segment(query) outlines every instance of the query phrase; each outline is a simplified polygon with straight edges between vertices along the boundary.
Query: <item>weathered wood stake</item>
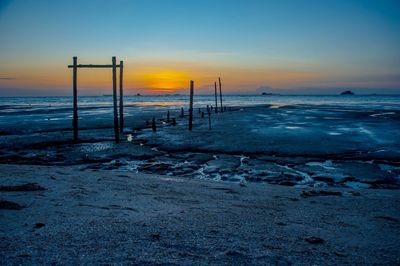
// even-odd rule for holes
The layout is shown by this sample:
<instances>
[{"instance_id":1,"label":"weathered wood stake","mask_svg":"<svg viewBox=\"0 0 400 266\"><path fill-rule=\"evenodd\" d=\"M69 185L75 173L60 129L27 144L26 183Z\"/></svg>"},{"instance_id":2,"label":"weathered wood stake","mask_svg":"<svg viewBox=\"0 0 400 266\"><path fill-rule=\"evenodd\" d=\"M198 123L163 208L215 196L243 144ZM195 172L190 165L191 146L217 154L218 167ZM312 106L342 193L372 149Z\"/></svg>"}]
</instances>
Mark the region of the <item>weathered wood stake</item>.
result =
<instances>
[{"instance_id":1,"label":"weathered wood stake","mask_svg":"<svg viewBox=\"0 0 400 266\"><path fill-rule=\"evenodd\" d=\"M188 128L190 132L192 130L193 114L193 99L194 87L194 83L191 79L190 84L190 96L189 113L189 128Z\"/></svg>"},{"instance_id":2,"label":"weathered wood stake","mask_svg":"<svg viewBox=\"0 0 400 266\"><path fill-rule=\"evenodd\" d=\"M209 130L211 130L211 110L208 105L207 107L208 120L209 124Z\"/></svg>"},{"instance_id":3,"label":"weathered wood stake","mask_svg":"<svg viewBox=\"0 0 400 266\"><path fill-rule=\"evenodd\" d=\"M220 100L221 112L223 112L222 96L221 81L220 76L218 79L219 79L219 86L220 96Z\"/></svg>"},{"instance_id":4,"label":"weathered wood stake","mask_svg":"<svg viewBox=\"0 0 400 266\"><path fill-rule=\"evenodd\" d=\"M120 65L119 80L119 106L120 124L120 132L123 133L124 125L124 114L123 93L123 61L120 61Z\"/></svg>"},{"instance_id":5,"label":"weathered wood stake","mask_svg":"<svg viewBox=\"0 0 400 266\"><path fill-rule=\"evenodd\" d=\"M112 58L112 69L113 87L113 100L114 118L114 124L115 142L117 143L119 142L119 138L118 119L118 115L117 96L117 89L116 70L116 58L114 55Z\"/></svg>"},{"instance_id":6,"label":"weathered wood stake","mask_svg":"<svg viewBox=\"0 0 400 266\"><path fill-rule=\"evenodd\" d=\"M215 107L215 113L218 113L218 108L217 104L218 106L217 93L217 86L216 82L214 82L215 92L215 105L216 109Z\"/></svg>"},{"instance_id":7,"label":"weathered wood stake","mask_svg":"<svg viewBox=\"0 0 400 266\"><path fill-rule=\"evenodd\" d=\"M182 106L181 111L181 116L183 119L184 115L184 108Z\"/></svg>"},{"instance_id":8,"label":"weathered wood stake","mask_svg":"<svg viewBox=\"0 0 400 266\"><path fill-rule=\"evenodd\" d=\"M156 124L154 116L152 119L152 131L155 132L156 132Z\"/></svg>"},{"instance_id":9,"label":"weathered wood stake","mask_svg":"<svg viewBox=\"0 0 400 266\"><path fill-rule=\"evenodd\" d=\"M167 122L171 121L170 120L170 113L168 109L167 114Z\"/></svg>"},{"instance_id":10,"label":"weathered wood stake","mask_svg":"<svg viewBox=\"0 0 400 266\"><path fill-rule=\"evenodd\" d=\"M78 141L78 116L77 97L77 56L73 57L73 132L74 142L77 143Z\"/></svg>"}]
</instances>

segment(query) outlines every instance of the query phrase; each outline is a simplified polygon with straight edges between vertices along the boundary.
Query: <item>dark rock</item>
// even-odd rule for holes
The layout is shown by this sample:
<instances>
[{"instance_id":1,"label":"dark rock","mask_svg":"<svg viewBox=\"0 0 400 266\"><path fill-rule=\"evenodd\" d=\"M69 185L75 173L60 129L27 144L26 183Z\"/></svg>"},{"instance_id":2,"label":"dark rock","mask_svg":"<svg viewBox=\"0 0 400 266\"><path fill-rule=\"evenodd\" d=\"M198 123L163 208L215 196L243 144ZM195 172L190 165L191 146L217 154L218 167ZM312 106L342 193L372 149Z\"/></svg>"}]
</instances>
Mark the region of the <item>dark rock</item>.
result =
<instances>
[{"instance_id":1,"label":"dark rock","mask_svg":"<svg viewBox=\"0 0 400 266\"><path fill-rule=\"evenodd\" d=\"M0 186L0 191L3 192L18 192L22 191L26 192L31 191L39 191L46 190L45 188L41 186L36 183L27 183L27 184L11 186Z\"/></svg>"},{"instance_id":2,"label":"dark rock","mask_svg":"<svg viewBox=\"0 0 400 266\"><path fill-rule=\"evenodd\" d=\"M340 257L346 257L346 254L342 253L343 252L334 251L334 254Z\"/></svg>"},{"instance_id":3,"label":"dark rock","mask_svg":"<svg viewBox=\"0 0 400 266\"><path fill-rule=\"evenodd\" d=\"M400 220L399 219L388 216L374 216L374 218L378 219L382 219L390 222L394 222L396 223L400 222Z\"/></svg>"},{"instance_id":4,"label":"dark rock","mask_svg":"<svg viewBox=\"0 0 400 266\"><path fill-rule=\"evenodd\" d=\"M312 178L316 181L318 181L330 183L334 183L334 179L329 177L318 176L315 176Z\"/></svg>"},{"instance_id":5,"label":"dark rock","mask_svg":"<svg viewBox=\"0 0 400 266\"><path fill-rule=\"evenodd\" d=\"M349 176L347 177L345 177L342 181L343 183L348 182L354 182L359 181L359 179Z\"/></svg>"},{"instance_id":6,"label":"dark rock","mask_svg":"<svg viewBox=\"0 0 400 266\"><path fill-rule=\"evenodd\" d=\"M20 210L25 207L17 203L9 201L4 200L0 200L0 209L15 210Z\"/></svg>"},{"instance_id":7,"label":"dark rock","mask_svg":"<svg viewBox=\"0 0 400 266\"><path fill-rule=\"evenodd\" d=\"M160 241L160 234L158 233L154 234L151 235L151 236L153 239L158 241L159 239Z\"/></svg>"},{"instance_id":8,"label":"dark rock","mask_svg":"<svg viewBox=\"0 0 400 266\"><path fill-rule=\"evenodd\" d=\"M320 190L318 191L314 190L311 190L307 191L302 191L301 196L304 197L322 196L342 196L342 193L338 191L334 191Z\"/></svg>"},{"instance_id":9,"label":"dark rock","mask_svg":"<svg viewBox=\"0 0 400 266\"><path fill-rule=\"evenodd\" d=\"M291 181L281 181L283 182L279 182L279 185L289 186L293 186L297 184Z\"/></svg>"},{"instance_id":10,"label":"dark rock","mask_svg":"<svg viewBox=\"0 0 400 266\"><path fill-rule=\"evenodd\" d=\"M233 250L230 250L224 253L226 254L224 255L229 256L243 256L243 254L237 251Z\"/></svg>"},{"instance_id":11,"label":"dark rock","mask_svg":"<svg viewBox=\"0 0 400 266\"><path fill-rule=\"evenodd\" d=\"M305 238L305 241L311 244L321 244L325 243L325 240L321 238L312 236L310 237Z\"/></svg>"},{"instance_id":12,"label":"dark rock","mask_svg":"<svg viewBox=\"0 0 400 266\"><path fill-rule=\"evenodd\" d=\"M36 223L34 227L35 229L39 229L45 226L45 224L43 223Z\"/></svg>"}]
</instances>

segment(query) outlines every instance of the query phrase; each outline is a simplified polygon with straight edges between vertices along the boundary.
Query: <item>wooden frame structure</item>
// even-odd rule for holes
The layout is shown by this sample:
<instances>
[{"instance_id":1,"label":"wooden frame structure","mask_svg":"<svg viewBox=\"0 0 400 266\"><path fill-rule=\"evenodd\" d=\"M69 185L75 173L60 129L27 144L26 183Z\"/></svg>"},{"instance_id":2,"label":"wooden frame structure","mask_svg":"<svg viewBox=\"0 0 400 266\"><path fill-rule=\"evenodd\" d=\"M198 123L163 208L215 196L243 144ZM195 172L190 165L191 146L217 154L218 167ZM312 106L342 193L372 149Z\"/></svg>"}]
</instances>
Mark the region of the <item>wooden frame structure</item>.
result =
<instances>
[{"instance_id":1,"label":"wooden frame structure","mask_svg":"<svg viewBox=\"0 0 400 266\"><path fill-rule=\"evenodd\" d=\"M118 66L116 63L116 58L114 55L112 58L112 64L108 65L81 64L77 65L77 58L76 55L73 59L73 64L67 67L73 69L73 138L75 143L78 143L78 120L77 81L77 72L78 68L112 68L113 95L114 126L115 142L118 143L119 141L119 132L123 133L124 122L123 113L123 62L122 60ZM118 123L117 90L117 67L120 71L119 76L119 114L120 114Z\"/></svg>"}]
</instances>

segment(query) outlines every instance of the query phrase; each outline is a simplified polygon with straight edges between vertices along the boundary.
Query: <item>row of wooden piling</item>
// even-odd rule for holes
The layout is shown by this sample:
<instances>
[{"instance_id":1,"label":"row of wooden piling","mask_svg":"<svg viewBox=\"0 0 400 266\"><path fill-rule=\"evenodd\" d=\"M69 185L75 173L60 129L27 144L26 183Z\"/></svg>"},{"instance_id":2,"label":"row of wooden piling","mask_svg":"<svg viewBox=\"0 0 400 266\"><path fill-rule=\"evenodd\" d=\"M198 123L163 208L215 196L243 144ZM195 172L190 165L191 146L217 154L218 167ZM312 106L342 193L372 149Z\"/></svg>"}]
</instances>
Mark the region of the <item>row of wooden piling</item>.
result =
<instances>
[{"instance_id":1,"label":"row of wooden piling","mask_svg":"<svg viewBox=\"0 0 400 266\"><path fill-rule=\"evenodd\" d=\"M208 118L209 130L211 130L211 114L213 109L215 109L216 108L211 105L206 105L206 110ZM151 126L153 132L157 132L156 119L157 118L153 117L150 124L149 120L146 120L146 126L150 127ZM170 110L167 110L167 115L166 122L171 124L172 126L176 126L177 124L175 117L170 118ZM200 109L202 108L198 108L198 113L200 114L201 118L205 118L205 112ZM183 118L185 116L184 113L184 108L181 108L181 109L179 117ZM229 109L225 106L224 105L223 110L224 112L229 111L227 110L232 111L232 107L229 107ZM188 109L189 118L189 122L190 120L190 109ZM193 121L193 114L191 120ZM161 119L159 120L163 120L165 119ZM189 123L190 126L190 122Z\"/></svg>"},{"instance_id":2,"label":"row of wooden piling","mask_svg":"<svg viewBox=\"0 0 400 266\"><path fill-rule=\"evenodd\" d=\"M194 85L194 81L190 80L190 88L189 107L188 111L189 115L188 122L188 130L191 131L193 127L193 113ZM209 124L209 128L211 131L211 113L214 108L215 109L215 113L218 113L218 102L217 98L218 98L216 81L215 83L214 81L215 87L215 100L216 106L213 108L213 106L207 105L207 111ZM225 105L224 107L223 105L222 96L222 87L221 80L222 79L218 78L219 85L220 107L220 111L221 113L227 110ZM153 117L151 125L153 133L157 131L156 122L156 121L154 117ZM170 122L170 112L171 111L167 110L167 122ZM183 118L184 116L184 109L183 107L181 108L180 117ZM203 111L202 113L200 107L199 110L199 114L201 114L201 117L204 118L205 114ZM176 125L176 121L175 118L172 118L172 125ZM147 120L145 125L149 126L150 124Z\"/></svg>"}]
</instances>

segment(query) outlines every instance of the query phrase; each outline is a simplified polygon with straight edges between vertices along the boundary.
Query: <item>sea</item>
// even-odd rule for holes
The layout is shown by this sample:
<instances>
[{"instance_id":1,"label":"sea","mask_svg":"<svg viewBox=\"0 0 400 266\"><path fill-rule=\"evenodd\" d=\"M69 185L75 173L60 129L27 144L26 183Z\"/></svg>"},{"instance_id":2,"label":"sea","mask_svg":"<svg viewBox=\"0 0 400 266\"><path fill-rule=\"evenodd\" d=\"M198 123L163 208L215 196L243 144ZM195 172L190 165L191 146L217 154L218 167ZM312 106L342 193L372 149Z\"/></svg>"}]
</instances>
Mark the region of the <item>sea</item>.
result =
<instances>
[{"instance_id":1,"label":"sea","mask_svg":"<svg viewBox=\"0 0 400 266\"><path fill-rule=\"evenodd\" d=\"M364 110L400 110L400 95L222 95L223 106L232 107L245 107L257 105L271 105L275 106L296 105L306 105L331 106ZM51 122L57 121L59 123L65 121L70 127L70 122L72 118L72 97L66 96L60 97L0 97L0 132L6 132L8 128L14 128L24 127L25 130L31 126L34 127L36 123L43 125L44 121ZM124 97L124 114L127 116L137 116L144 112L154 111L179 110L183 108L187 109L189 104L189 95L158 95L154 96L146 95L141 96L137 95L128 95ZM86 117L111 117L113 113L113 96L82 96L78 97L79 118L82 119ZM194 108L206 108L207 105L215 106L215 95L195 95L194 100ZM220 108L220 97L217 97L217 104Z\"/></svg>"}]
</instances>

